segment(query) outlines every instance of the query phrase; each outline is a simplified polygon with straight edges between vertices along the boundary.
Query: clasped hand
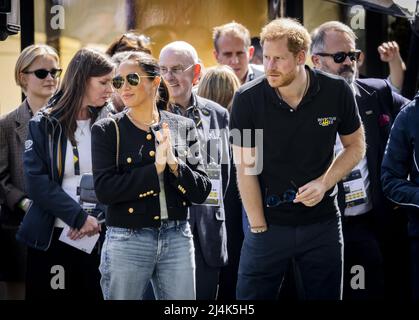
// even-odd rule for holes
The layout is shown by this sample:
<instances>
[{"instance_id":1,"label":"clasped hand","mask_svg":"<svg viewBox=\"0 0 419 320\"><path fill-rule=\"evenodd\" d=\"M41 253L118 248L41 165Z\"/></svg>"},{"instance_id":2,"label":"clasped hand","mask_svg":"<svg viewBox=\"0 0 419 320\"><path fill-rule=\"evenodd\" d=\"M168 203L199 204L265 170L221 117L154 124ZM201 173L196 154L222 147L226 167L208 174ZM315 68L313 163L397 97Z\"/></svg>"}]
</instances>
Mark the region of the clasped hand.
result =
<instances>
[{"instance_id":1,"label":"clasped hand","mask_svg":"<svg viewBox=\"0 0 419 320\"><path fill-rule=\"evenodd\" d=\"M156 138L158 143L156 149L156 153L155 164L158 174L162 173L165 169L166 165L168 165L172 173L177 174L178 162L173 152L169 127L167 123L163 123L161 130L155 132Z\"/></svg>"}]
</instances>

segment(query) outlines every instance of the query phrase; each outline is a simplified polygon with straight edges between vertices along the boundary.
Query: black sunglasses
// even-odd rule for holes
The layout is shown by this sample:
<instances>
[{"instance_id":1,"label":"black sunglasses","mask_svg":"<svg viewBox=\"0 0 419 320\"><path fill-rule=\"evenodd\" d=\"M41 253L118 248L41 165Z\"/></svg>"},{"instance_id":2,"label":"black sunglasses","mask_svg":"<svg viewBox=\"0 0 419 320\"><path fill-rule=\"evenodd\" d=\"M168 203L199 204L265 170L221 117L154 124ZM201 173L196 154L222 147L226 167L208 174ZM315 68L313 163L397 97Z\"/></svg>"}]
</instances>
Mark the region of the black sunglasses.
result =
<instances>
[{"instance_id":1,"label":"black sunglasses","mask_svg":"<svg viewBox=\"0 0 419 320\"><path fill-rule=\"evenodd\" d=\"M361 52L360 50L354 50L356 51L346 52L338 52L334 54L326 53L318 53L314 54L317 55L325 57L332 57L335 63L339 64L344 62L347 56L348 57L349 57L351 61L358 61L360 56Z\"/></svg>"},{"instance_id":2,"label":"black sunglasses","mask_svg":"<svg viewBox=\"0 0 419 320\"><path fill-rule=\"evenodd\" d=\"M279 204L287 203L291 203L295 200L296 196L298 193L298 188L292 180L291 183L293 187L294 188L286 190L282 195L271 194L269 195L267 194L265 198L266 206L269 207L275 207L281 205Z\"/></svg>"},{"instance_id":3,"label":"black sunglasses","mask_svg":"<svg viewBox=\"0 0 419 320\"><path fill-rule=\"evenodd\" d=\"M62 69L56 69L54 68L50 70L44 69L39 69L32 71L28 71L22 72L26 74L31 74L31 73L35 74L36 77L40 79L44 79L50 74L53 79L59 78L62 72Z\"/></svg>"},{"instance_id":4,"label":"black sunglasses","mask_svg":"<svg viewBox=\"0 0 419 320\"><path fill-rule=\"evenodd\" d=\"M124 84L125 80L125 77L127 81L129 85L134 86L136 86L140 84L141 80L142 77L147 78L154 78L154 76L141 76L137 73L131 73L126 75L126 76L127 77L117 76L112 79L112 84L115 89L121 89Z\"/></svg>"}]
</instances>

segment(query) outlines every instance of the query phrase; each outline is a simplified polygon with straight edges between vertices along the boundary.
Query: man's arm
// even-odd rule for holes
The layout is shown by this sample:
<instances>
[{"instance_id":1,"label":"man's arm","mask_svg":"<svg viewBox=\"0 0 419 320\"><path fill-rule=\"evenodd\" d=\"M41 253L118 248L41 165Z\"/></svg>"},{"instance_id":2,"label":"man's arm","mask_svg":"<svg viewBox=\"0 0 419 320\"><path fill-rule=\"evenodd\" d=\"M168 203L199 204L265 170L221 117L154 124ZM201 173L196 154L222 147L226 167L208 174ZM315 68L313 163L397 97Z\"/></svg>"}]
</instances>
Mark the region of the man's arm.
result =
<instances>
[{"instance_id":1,"label":"man's arm","mask_svg":"<svg viewBox=\"0 0 419 320\"><path fill-rule=\"evenodd\" d=\"M300 202L309 207L315 206L317 204L322 200L326 191L330 189L353 169L360 161L364 157L366 148L365 143L365 139L363 126L361 125L356 131L348 135L341 135L340 138L344 149L334 160L331 165L323 175L299 188L298 193L294 202L296 203Z\"/></svg>"},{"instance_id":2,"label":"man's arm","mask_svg":"<svg viewBox=\"0 0 419 320\"><path fill-rule=\"evenodd\" d=\"M399 92L402 88L404 80L404 74L406 67L400 55L398 43L394 41L391 41L382 43L378 48L377 47L380 57L381 61L388 63L390 71L389 78L391 83Z\"/></svg>"},{"instance_id":3,"label":"man's arm","mask_svg":"<svg viewBox=\"0 0 419 320\"><path fill-rule=\"evenodd\" d=\"M266 229L266 223L263 208L262 196L258 179L258 176L250 173L256 164L256 148L245 148L233 145L233 154L237 172L238 187L244 207L248 217L250 226L252 228L261 230Z\"/></svg>"}]
</instances>

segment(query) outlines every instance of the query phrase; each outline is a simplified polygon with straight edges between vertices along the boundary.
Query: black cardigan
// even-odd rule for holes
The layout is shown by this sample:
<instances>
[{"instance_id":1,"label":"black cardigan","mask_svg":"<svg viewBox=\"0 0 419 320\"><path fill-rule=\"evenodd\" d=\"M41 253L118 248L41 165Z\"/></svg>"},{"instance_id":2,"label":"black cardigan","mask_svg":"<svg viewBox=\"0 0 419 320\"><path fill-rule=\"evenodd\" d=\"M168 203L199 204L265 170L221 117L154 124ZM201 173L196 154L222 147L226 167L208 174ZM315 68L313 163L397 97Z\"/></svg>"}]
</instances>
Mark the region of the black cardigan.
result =
<instances>
[{"instance_id":1,"label":"black cardigan","mask_svg":"<svg viewBox=\"0 0 419 320\"><path fill-rule=\"evenodd\" d=\"M111 119L107 118L96 123L92 129L92 159L95 190L98 200L104 204L108 205L106 224L110 226L129 228L160 227L160 209L159 196L160 188L158 176L155 165L155 138L152 131L146 132L136 127L128 118L125 112L113 116L119 127L120 136L119 157L119 166L116 168L116 148L117 142L115 125ZM179 173L178 177L172 174L167 165L164 174L164 182L167 208L169 220L186 220L188 215L188 207L193 203L203 203L211 190L211 183L203 168L196 128L192 120L163 111L159 111L161 122L168 123L171 135L172 144L179 162Z\"/></svg>"}]
</instances>

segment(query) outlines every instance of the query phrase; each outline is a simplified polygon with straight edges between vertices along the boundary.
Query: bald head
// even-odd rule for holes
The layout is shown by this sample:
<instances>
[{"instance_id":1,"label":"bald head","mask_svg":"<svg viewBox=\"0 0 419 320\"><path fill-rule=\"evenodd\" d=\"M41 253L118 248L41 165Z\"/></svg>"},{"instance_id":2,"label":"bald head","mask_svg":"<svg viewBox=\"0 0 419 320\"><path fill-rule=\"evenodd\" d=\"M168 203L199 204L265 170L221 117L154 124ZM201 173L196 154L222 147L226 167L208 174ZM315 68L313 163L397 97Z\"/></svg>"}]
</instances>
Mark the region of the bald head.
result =
<instances>
[{"instance_id":1,"label":"bald head","mask_svg":"<svg viewBox=\"0 0 419 320\"><path fill-rule=\"evenodd\" d=\"M188 43L183 41L175 41L164 46L160 52L159 63L162 76L168 86L169 91L172 98L175 103L186 108L189 104L191 100L192 90L193 85L197 82L200 72L200 65L198 59L198 55L194 47Z\"/></svg>"},{"instance_id":2,"label":"bald head","mask_svg":"<svg viewBox=\"0 0 419 320\"><path fill-rule=\"evenodd\" d=\"M193 46L188 43L184 41L176 41L168 44L161 49L160 54L160 58L158 59L162 59L162 56L167 55L168 53L177 55L177 56L181 57L181 56L188 60L189 60L190 63L196 64L200 61L198 61L198 56L197 52Z\"/></svg>"}]
</instances>

